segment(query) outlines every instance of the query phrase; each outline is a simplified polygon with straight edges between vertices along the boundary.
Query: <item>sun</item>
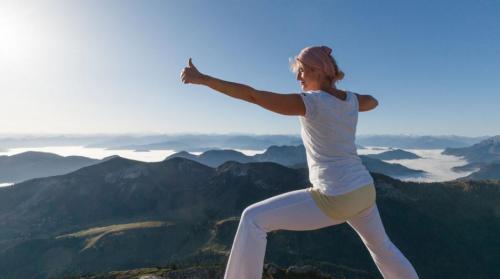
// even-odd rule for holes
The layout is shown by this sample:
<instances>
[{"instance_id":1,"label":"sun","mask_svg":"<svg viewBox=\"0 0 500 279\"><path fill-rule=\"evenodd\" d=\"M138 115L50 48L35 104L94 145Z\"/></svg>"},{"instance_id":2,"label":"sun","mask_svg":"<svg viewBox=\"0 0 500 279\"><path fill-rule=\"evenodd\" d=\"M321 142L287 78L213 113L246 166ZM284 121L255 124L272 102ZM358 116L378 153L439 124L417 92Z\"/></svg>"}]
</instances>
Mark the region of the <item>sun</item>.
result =
<instances>
[{"instance_id":1,"label":"sun","mask_svg":"<svg viewBox=\"0 0 500 279\"><path fill-rule=\"evenodd\" d=\"M4 64L4 66L27 66L39 59L45 42L45 33L43 29L43 25L28 13L29 14L9 14L0 20L0 63Z\"/></svg>"}]
</instances>

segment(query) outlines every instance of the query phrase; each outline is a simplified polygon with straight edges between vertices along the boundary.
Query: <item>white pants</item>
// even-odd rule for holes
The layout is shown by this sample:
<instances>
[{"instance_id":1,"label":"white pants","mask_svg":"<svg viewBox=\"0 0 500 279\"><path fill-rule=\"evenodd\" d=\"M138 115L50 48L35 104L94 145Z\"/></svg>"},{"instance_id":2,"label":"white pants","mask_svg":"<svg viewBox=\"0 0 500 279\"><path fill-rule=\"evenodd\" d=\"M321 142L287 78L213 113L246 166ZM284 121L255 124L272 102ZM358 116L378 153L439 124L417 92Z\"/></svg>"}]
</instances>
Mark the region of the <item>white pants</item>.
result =
<instances>
[{"instance_id":1,"label":"white pants","mask_svg":"<svg viewBox=\"0 0 500 279\"><path fill-rule=\"evenodd\" d=\"M287 230L298 231L315 230L345 222L335 220L323 213L315 203L309 192L304 189L284 193L250 205L242 213L225 271L224 279L261 279L267 242L267 233L276 230ZM416 271L408 260L392 242L388 237L383 226L376 203L372 206L346 222L356 231L367 248L378 269L385 279L411 279L418 278Z\"/></svg>"}]
</instances>

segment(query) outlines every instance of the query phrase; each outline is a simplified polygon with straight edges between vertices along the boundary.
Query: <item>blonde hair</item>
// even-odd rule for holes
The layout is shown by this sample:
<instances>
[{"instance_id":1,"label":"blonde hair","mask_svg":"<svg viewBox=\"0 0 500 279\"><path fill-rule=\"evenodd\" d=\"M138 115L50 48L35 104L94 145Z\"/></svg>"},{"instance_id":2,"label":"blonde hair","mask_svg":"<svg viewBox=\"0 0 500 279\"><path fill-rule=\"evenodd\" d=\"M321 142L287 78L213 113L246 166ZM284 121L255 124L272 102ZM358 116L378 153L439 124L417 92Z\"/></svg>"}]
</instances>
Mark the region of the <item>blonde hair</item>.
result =
<instances>
[{"instance_id":1,"label":"blonde hair","mask_svg":"<svg viewBox=\"0 0 500 279\"><path fill-rule=\"evenodd\" d=\"M325 76L330 80L331 83L337 82L343 79L345 75L343 71L340 70L336 61L333 56L329 52L332 50L328 48L323 46L322 48L324 48L328 49L327 54L328 52L328 58L332 64L334 68L335 73L333 77L328 75ZM309 65L308 65L299 59L300 56L303 55L304 51L305 50L313 48L311 47L307 48L305 48L299 55L289 59L290 68L293 73L297 74L299 69L301 65L309 69L314 70L315 68ZM307 55L309 54L304 54Z\"/></svg>"}]
</instances>

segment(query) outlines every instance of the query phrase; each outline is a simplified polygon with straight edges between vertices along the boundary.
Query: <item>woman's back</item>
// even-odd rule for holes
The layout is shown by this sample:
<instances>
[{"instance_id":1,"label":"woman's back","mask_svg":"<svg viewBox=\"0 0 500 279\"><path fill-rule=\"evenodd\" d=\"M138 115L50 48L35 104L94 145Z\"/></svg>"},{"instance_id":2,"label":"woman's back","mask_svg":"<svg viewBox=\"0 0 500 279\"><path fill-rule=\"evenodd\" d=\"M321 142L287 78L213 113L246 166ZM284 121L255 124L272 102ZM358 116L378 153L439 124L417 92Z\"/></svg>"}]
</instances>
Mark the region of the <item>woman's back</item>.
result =
<instances>
[{"instance_id":1,"label":"woman's back","mask_svg":"<svg viewBox=\"0 0 500 279\"><path fill-rule=\"evenodd\" d=\"M338 195L346 193L369 183L373 183L373 179L357 154L355 143L355 138L359 104L356 95L352 92L346 91L346 101L321 90L316 90L300 93L306 107L306 115L299 117L301 125L301 135L306 151L310 181L315 188L328 195Z\"/></svg>"}]
</instances>

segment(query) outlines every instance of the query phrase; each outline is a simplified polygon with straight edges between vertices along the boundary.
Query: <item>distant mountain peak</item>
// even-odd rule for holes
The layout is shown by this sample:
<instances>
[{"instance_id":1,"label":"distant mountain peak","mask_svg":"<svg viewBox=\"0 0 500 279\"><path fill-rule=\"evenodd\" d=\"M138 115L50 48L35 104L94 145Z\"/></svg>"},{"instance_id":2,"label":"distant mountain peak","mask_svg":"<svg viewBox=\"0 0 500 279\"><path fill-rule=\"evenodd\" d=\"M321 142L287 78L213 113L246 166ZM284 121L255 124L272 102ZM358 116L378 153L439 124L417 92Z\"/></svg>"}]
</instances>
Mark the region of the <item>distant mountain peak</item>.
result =
<instances>
[{"instance_id":1,"label":"distant mountain peak","mask_svg":"<svg viewBox=\"0 0 500 279\"><path fill-rule=\"evenodd\" d=\"M483 140L471 146L462 148L448 148L443 151L442 154L448 155L463 156L470 163L489 163L500 160L500 134Z\"/></svg>"},{"instance_id":2,"label":"distant mountain peak","mask_svg":"<svg viewBox=\"0 0 500 279\"><path fill-rule=\"evenodd\" d=\"M107 159L106 160L102 160L102 162L97 164L91 165L75 171L76 172L82 171L85 170L85 171L95 169L103 168L107 169L111 171L115 169L121 169L121 168L130 166L146 164L145 162L130 159L122 157L121 157L117 155L116 156L112 156L106 157Z\"/></svg>"},{"instance_id":3,"label":"distant mountain peak","mask_svg":"<svg viewBox=\"0 0 500 279\"><path fill-rule=\"evenodd\" d=\"M27 151L25 152L24 152L12 155L10 157L27 159L28 158L35 158L33 157L40 158L41 155L42 156L54 158L60 158L64 157L53 153L38 151Z\"/></svg>"},{"instance_id":4,"label":"distant mountain peak","mask_svg":"<svg viewBox=\"0 0 500 279\"><path fill-rule=\"evenodd\" d=\"M192 159L183 157L171 157L171 158L164 159L166 160L159 162L163 165L170 166L175 166L175 168L189 171L191 169L206 169L212 171L213 171L213 168L204 164L198 162Z\"/></svg>"},{"instance_id":5,"label":"distant mountain peak","mask_svg":"<svg viewBox=\"0 0 500 279\"><path fill-rule=\"evenodd\" d=\"M180 157L193 160L197 160L195 159L199 157L199 156L192 154L186 151L182 150L182 151L172 154L166 157L163 161L166 161L176 157Z\"/></svg>"},{"instance_id":6,"label":"distant mountain peak","mask_svg":"<svg viewBox=\"0 0 500 279\"><path fill-rule=\"evenodd\" d=\"M390 150L377 154L368 154L367 156L378 159L383 160L408 159L414 159L421 158L421 157L411 152L406 151L401 149L390 149Z\"/></svg>"},{"instance_id":7,"label":"distant mountain peak","mask_svg":"<svg viewBox=\"0 0 500 279\"><path fill-rule=\"evenodd\" d=\"M228 154L234 154L247 156L243 153L235 150L229 149L217 149L215 150L209 150L202 153L201 156L215 154L221 154L219 153Z\"/></svg>"},{"instance_id":8,"label":"distant mountain peak","mask_svg":"<svg viewBox=\"0 0 500 279\"><path fill-rule=\"evenodd\" d=\"M34 151L29 151L7 156L0 156L0 181L19 182L39 177L45 177L64 174L77 170L81 168L98 163L100 160L79 156L59 156L61 155L46 152Z\"/></svg>"},{"instance_id":9,"label":"distant mountain peak","mask_svg":"<svg viewBox=\"0 0 500 279\"><path fill-rule=\"evenodd\" d=\"M267 150L280 149L292 149L303 148L303 144L299 145L274 145L270 146Z\"/></svg>"},{"instance_id":10,"label":"distant mountain peak","mask_svg":"<svg viewBox=\"0 0 500 279\"><path fill-rule=\"evenodd\" d=\"M497 136L494 136L490 138L484 140L479 143L481 145L487 145L496 144L500 144L500 135L495 135Z\"/></svg>"},{"instance_id":11,"label":"distant mountain peak","mask_svg":"<svg viewBox=\"0 0 500 279\"><path fill-rule=\"evenodd\" d=\"M101 160L104 161L106 161L112 159L116 157L121 157L118 155L112 155L110 156L105 157Z\"/></svg>"},{"instance_id":12,"label":"distant mountain peak","mask_svg":"<svg viewBox=\"0 0 500 279\"><path fill-rule=\"evenodd\" d=\"M188 158L180 157L169 157L171 158L167 158L161 162L178 163L186 163L195 162L199 164L199 163Z\"/></svg>"},{"instance_id":13,"label":"distant mountain peak","mask_svg":"<svg viewBox=\"0 0 500 279\"><path fill-rule=\"evenodd\" d=\"M115 155L106 157L107 159L108 157L108 161L115 161L113 162L120 161L135 161L133 160L119 156L120 155Z\"/></svg>"}]
</instances>

